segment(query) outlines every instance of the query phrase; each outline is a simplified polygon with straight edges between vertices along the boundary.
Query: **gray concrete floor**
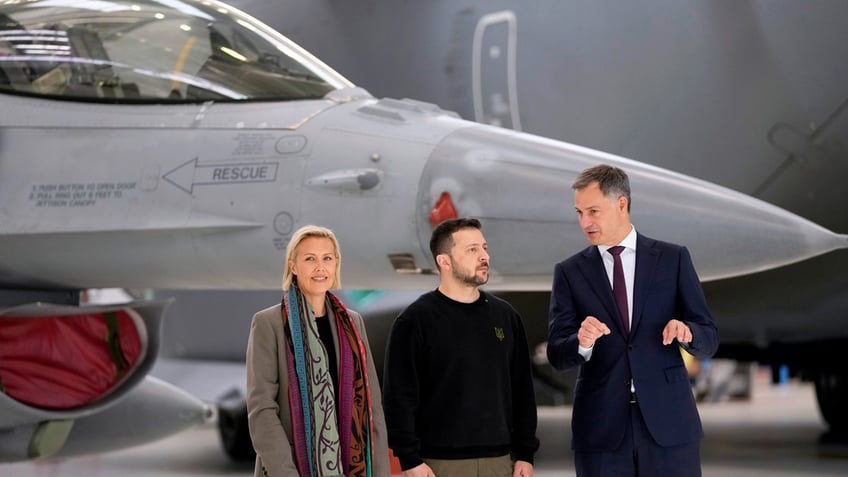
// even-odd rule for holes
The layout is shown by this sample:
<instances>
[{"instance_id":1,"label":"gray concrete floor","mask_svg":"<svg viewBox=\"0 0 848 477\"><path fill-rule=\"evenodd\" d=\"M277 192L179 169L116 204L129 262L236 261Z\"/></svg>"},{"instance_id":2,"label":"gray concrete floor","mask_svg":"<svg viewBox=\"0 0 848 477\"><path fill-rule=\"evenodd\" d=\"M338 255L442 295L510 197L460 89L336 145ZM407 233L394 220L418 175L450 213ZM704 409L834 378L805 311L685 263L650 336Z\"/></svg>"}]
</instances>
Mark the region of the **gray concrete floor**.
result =
<instances>
[{"instance_id":1,"label":"gray concrete floor","mask_svg":"<svg viewBox=\"0 0 848 477\"><path fill-rule=\"evenodd\" d=\"M819 444L818 440L826 428L819 415L812 385L794 382L779 386L769 385L767 372L758 372L751 401L732 401L701 405L700 409L706 432L702 447L704 477L777 477L848 476L848 444ZM252 476L252 464L233 464L222 454L214 425L206 425L149 445L123 451L76 459L14 464L0 464L0 477L53 477L147 476L170 477L203 476ZM570 407L544 407L539 410L539 436L542 444L537 457L536 477L573 477L574 473L570 450Z\"/></svg>"}]
</instances>

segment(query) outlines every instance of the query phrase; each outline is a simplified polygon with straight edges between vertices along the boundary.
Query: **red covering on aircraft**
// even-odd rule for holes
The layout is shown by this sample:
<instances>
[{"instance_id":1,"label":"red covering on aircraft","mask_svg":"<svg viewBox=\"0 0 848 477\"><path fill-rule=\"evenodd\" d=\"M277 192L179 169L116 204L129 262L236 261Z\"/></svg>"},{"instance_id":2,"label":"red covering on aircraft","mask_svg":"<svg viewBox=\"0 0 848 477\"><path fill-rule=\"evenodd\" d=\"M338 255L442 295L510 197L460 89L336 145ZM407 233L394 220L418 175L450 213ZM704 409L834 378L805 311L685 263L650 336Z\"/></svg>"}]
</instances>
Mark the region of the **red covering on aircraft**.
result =
<instances>
[{"instance_id":1,"label":"red covering on aircraft","mask_svg":"<svg viewBox=\"0 0 848 477\"><path fill-rule=\"evenodd\" d=\"M129 308L109 313L97 313L68 316L34 317L18 317L0 316L0 385L7 395L29 406L50 409L71 409L93 402L110 390L139 359L142 347L137 327L128 313L136 313ZM112 324L110 341L110 320Z\"/></svg>"},{"instance_id":2,"label":"red covering on aircraft","mask_svg":"<svg viewBox=\"0 0 848 477\"><path fill-rule=\"evenodd\" d=\"M446 192L443 192L432 209L429 214L429 220L432 226L435 227L445 220L458 218L457 212L452 200L450 193Z\"/></svg>"}]
</instances>

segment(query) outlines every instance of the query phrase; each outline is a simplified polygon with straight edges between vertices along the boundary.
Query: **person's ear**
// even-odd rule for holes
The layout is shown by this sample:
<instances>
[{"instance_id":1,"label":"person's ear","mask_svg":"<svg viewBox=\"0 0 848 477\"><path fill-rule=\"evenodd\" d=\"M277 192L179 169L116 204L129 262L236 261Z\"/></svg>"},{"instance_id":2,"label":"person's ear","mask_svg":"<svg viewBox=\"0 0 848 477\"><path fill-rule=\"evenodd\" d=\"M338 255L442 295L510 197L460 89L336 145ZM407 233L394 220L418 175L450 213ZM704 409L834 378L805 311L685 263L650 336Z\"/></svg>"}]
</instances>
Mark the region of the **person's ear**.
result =
<instances>
[{"instance_id":1,"label":"person's ear","mask_svg":"<svg viewBox=\"0 0 848 477\"><path fill-rule=\"evenodd\" d=\"M623 212L627 211L627 207L628 199L624 196L619 196L618 200L618 204L619 210Z\"/></svg>"},{"instance_id":2,"label":"person's ear","mask_svg":"<svg viewBox=\"0 0 848 477\"><path fill-rule=\"evenodd\" d=\"M447 268L449 265L449 260L447 255L445 254L440 254L436 256L437 265L441 268Z\"/></svg>"}]
</instances>

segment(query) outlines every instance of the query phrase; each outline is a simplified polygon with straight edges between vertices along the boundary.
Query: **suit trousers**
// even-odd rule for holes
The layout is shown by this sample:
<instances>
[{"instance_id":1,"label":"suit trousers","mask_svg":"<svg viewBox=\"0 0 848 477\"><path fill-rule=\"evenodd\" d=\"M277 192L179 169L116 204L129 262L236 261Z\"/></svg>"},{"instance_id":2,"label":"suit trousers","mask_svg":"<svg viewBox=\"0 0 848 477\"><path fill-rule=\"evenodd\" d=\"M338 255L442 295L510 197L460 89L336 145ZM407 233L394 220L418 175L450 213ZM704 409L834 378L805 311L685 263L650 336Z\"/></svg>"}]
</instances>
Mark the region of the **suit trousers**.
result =
<instances>
[{"instance_id":1,"label":"suit trousers","mask_svg":"<svg viewBox=\"0 0 848 477\"><path fill-rule=\"evenodd\" d=\"M575 452L575 465L577 477L701 477L700 458L700 440L678 446L662 447L655 442L646 426L637 402L630 405L630 424L627 428L621 444L617 450L606 452ZM688 464L693 462L698 463L695 467Z\"/></svg>"},{"instance_id":2,"label":"suit trousers","mask_svg":"<svg viewBox=\"0 0 848 477\"><path fill-rule=\"evenodd\" d=\"M512 477L513 471L513 464L509 455L505 456L473 459L458 459L454 460L425 458L424 461L432 470L437 477Z\"/></svg>"}]
</instances>

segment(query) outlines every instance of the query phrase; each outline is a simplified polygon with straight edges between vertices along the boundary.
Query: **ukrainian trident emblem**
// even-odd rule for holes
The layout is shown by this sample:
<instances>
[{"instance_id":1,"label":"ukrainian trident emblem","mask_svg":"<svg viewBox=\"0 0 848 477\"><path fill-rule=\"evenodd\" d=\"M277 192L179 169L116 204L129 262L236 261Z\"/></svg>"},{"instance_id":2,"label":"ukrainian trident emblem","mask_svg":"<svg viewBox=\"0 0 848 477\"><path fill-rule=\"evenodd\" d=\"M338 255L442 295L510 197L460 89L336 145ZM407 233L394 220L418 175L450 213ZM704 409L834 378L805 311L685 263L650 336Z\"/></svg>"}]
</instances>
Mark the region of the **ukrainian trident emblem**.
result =
<instances>
[{"instance_id":1,"label":"ukrainian trident emblem","mask_svg":"<svg viewBox=\"0 0 848 477\"><path fill-rule=\"evenodd\" d=\"M495 335L499 341L503 341L505 337L504 331L503 328L495 327L494 328Z\"/></svg>"}]
</instances>

